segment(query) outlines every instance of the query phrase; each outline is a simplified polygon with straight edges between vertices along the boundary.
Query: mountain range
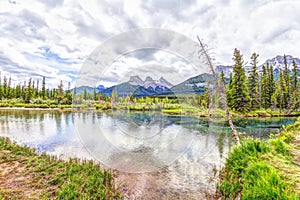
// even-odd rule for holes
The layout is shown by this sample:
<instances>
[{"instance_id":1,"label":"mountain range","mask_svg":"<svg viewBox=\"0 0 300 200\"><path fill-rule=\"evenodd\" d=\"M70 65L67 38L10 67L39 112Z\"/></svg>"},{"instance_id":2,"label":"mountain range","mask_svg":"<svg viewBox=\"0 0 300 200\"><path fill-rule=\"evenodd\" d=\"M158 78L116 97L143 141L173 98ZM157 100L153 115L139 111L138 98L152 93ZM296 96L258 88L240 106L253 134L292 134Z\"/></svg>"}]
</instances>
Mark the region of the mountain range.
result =
<instances>
[{"instance_id":1,"label":"mountain range","mask_svg":"<svg viewBox=\"0 0 300 200\"><path fill-rule=\"evenodd\" d=\"M203 93L205 88L207 88L209 84L213 84L214 78L212 74L204 73L190 78L176 85L172 84L162 77L159 78L161 79L155 80L148 75L144 81L137 75L129 77L129 81L106 88L102 85L97 86L96 89L97 92L102 92L106 96L110 96L113 90L116 90L119 96L122 97L132 94L136 97L147 96L162 96L176 94L196 94ZM261 72L262 70L262 66L268 63L273 66L274 72L274 78L278 77L279 71L284 69L284 61L283 56L276 56L276 57L266 60L263 64L258 66L258 70ZM218 65L215 70L217 74L224 72L226 78L228 79L230 75L233 71L233 66ZM287 55L286 57L289 71L293 70L292 69L292 61L295 60L297 65L300 69L300 59ZM89 93L93 93L94 88L87 86L81 86L76 89L77 94L83 93L85 87ZM245 66L246 73L250 72L251 66Z\"/></svg>"},{"instance_id":2,"label":"mountain range","mask_svg":"<svg viewBox=\"0 0 300 200\"><path fill-rule=\"evenodd\" d=\"M279 55L273 58L269 59L268 59L261 65L258 66L259 73L260 72L262 72L262 66L267 64L268 63L273 66L274 74L275 77L278 77L280 70L283 70L284 68L284 57ZM226 78L229 78L231 72L232 74L233 70L233 66L230 66L218 65L215 70L218 75L222 70ZM300 69L300 59L298 58L294 58L294 57L290 55L286 55L286 58L289 71L291 72L293 67L292 64L292 63L294 59L296 63L299 69ZM245 70L246 74L247 73L251 70L251 66L244 66Z\"/></svg>"}]
</instances>

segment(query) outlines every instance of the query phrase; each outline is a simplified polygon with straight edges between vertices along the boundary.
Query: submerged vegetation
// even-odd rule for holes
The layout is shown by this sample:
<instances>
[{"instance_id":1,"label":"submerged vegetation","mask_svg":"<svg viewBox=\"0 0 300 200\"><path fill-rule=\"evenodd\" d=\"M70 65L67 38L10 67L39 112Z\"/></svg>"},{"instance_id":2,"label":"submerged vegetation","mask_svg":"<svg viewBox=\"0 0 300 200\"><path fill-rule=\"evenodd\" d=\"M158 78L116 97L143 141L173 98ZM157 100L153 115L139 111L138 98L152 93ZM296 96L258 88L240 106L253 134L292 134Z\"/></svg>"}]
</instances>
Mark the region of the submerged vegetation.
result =
<instances>
[{"instance_id":1,"label":"submerged vegetation","mask_svg":"<svg viewBox=\"0 0 300 200\"><path fill-rule=\"evenodd\" d=\"M55 157L44 154L37 154L34 150L27 147L20 146L12 142L6 138L0 138L0 166L1 170L0 181L0 199L51 199L55 198L58 199L118 199L123 197L115 180L115 176L113 171L101 168L100 165L90 161L75 159L69 159L69 161L60 160Z\"/></svg>"},{"instance_id":2,"label":"submerged vegetation","mask_svg":"<svg viewBox=\"0 0 300 200\"><path fill-rule=\"evenodd\" d=\"M221 170L219 178L218 191L223 199L234 199L238 197L242 199L300 199L300 119L299 117L295 124L289 125L282 132L266 141L250 138L244 138L242 144L233 148L226 160L225 167Z\"/></svg>"}]
</instances>

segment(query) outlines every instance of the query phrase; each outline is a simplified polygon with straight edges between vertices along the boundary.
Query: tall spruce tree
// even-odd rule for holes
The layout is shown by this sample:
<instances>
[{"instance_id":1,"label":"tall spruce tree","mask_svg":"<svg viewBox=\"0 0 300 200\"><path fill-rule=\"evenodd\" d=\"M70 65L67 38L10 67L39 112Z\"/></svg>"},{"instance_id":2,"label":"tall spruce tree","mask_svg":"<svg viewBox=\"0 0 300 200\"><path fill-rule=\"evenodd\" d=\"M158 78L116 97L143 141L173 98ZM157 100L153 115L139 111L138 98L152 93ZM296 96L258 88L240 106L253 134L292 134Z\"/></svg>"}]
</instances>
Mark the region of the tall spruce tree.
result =
<instances>
[{"instance_id":1,"label":"tall spruce tree","mask_svg":"<svg viewBox=\"0 0 300 200\"><path fill-rule=\"evenodd\" d=\"M298 67L295 60L293 60L292 65L293 66L292 73L292 79L291 77L292 81L292 88L294 91L299 89L298 86L298 73L297 75L298 71Z\"/></svg>"},{"instance_id":2,"label":"tall spruce tree","mask_svg":"<svg viewBox=\"0 0 300 200\"><path fill-rule=\"evenodd\" d=\"M43 77L42 82L42 88L41 92L41 96L44 100L46 97L46 82L45 84L46 80L45 82L45 77Z\"/></svg>"},{"instance_id":3,"label":"tall spruce tree","mask_svg":"<svg viewBox=\"0 0 300 200\"><path fill-rule=\"evenodd\" d=\"M281 109L282 110L287 108L288 103L287 99L288 101L287 95L288 97L288 91L285 80L285 76L283 71L280 71L279 78L277 85L275 94L276 96L277 108Z\"/></svg>"},{"instance_id":4,"label":"tall spruce tree","mask_svg":"<svg viewBox=\"0 0 300 200\"><path fill-rule=\"evenodd\" d=\"M291 100L291 94L292 88L290 75L289 73L287 59L285 54L284 56L284 68L283 72L285 84L286 85L287 93L285 96L286 99L285 100L287 103L286 108L289 107L289 104Z\"/></svg>"},{"instance_id":5,"label":"tall spruce tree","mask_svg":"<svg viewBox=\"0 0 300 200\"><path fill-rule=\"evenodd\" d=\"M245 73L245 68L244 70L243 63L244 63L242 55L238 49L235 49L234 52L233 59L234 63L233 70L234 75L233 76L231 93L232 101L231 109L242 113L250 110L250 99L247 85L247 81Z\"/></svg>"},{"instance_id":6,"label":"tall spruce tree","mask_svg":"<svg viewBox=\"0 0 300 200\"><path fill-rule=\"evenodd\" d=\"M205 108L209 109L211 101L210 93L208 88L205 88L204 91L204 104Z\"/></svg>"},{"instance_id":7,"label":"tall spruce tree","mask_svg":"<svg viewBox=\"0 0 300 200\"><path fill-rule=\"evenodd\" d=\"M25 103L29 103L32 97L32 79L30 78L28 82L28 85L26 89Z\"/></svg>"},{"instance_id":8,"label":"tall spruce tree","mask_svg":"<svg viewBox=\"0 0 300 200\"><path fill-rule=\"evenodd\" d=\"M270 99L269 98L269 89L268 74L268 70L264 64L262 68L261 83L261 107L265 109L267 109L269 106Z\"/></svg>"},{"instance_id":9,"label":"tall spruce tree","mask_svg":"<svg viewBox=\"0 0 300 200\"><path fill-rule=\"evenodd\" d=\"M233 80L232 73L230 73L229 81L227 86L226 89L226 94L227 104L229 108L232 108L232 94L231 96L232 86L233 86L232 83Z\"/></svg>"},{"instance_id":10,"label":"tall spruce tree","mask_svg":"<svg viewBox=\"0 0 300 200\"><path fill-rule=\"evenodd\" d=\"M299 102L299 87L298 74L298 67L295 60L293 60L292 65L293 66L291 80L292 90L291 105L292 103L291 108L293 110L298 110L300 105Z\"/></svg>"},{"instance_id":11,"label":"tall spruce tree","mask_svg":"<svg viewBox=\"0 0 300 200\"><path fill-rule=\"evenodd\" d=\"M3 97L3 93L2 80L2 76L0 71L0 99L1 101Z\"/></svg>"},{"instance_id":12,"label":"tall spruce tree","mask_svg":"<svg viewBox=\"0 0 300 200\"><path fill-rule=\"evenodd\" d=\"M251 62L252 68L249 74L248 82L248 86L250 93L249 92L250 100L250 106L251 110L255 110L259 108L260 107L260 103L259 84L259 79L257 66L259 54L253 53L251 57Z\"/></svg>"},{"instance_id":13,"label":"tall spruce tree","mask_svg":"<svg viewBox=\"0 0 300 200\"><path fill-rule=\"evenodd\" d=\"M226 97L221 95L221 92L223 91L219 91L218 93L214 95L216 99L217 103L217 107L223 109L224 109L226 105L225 103L226 99L225 99ZM219 76L218 85L220 86L222 86L217 88L220 88L222 87L223 84L225 87L226 83L226 79L223 71L222 70Z\"/></svg>"}]
</instances>

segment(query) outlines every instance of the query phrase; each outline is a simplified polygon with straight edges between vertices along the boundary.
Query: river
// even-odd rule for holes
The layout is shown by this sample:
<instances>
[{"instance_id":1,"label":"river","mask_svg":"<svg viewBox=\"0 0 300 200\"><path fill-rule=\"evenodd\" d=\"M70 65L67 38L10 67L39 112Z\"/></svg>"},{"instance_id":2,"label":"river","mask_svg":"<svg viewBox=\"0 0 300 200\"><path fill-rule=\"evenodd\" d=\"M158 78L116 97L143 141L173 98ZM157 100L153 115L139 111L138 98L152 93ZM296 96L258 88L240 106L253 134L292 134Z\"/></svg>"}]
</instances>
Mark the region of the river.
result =
<instances>
[{"instance_id":1,"label":"river","mask_svg":"<svg viewBox=\"0 0 300 200\"><path fill-rule=\"evenodd\" d=\"M122 112L118 111L102 112L65 112L45 110L0 110L0 136L8 137L20 144L34 147L40 152L45 152L62 158L75 157L86 159L92 159L99 162L105 166L116 169L119 175L118 179L127 187L129 198L151 199L201 199L213 197L216 179L213 177L216 171L221 168L228 153L234 144L228 124L222 119L195 118L184 116L169 116L156 112ZM238 131L243 132L247 135L263 139L268 138L270 133L278 133L283 126L294 122L296 118L246 118L242 119L234 119L234 123L237 127Z\"/></svg>"}]
</instances>

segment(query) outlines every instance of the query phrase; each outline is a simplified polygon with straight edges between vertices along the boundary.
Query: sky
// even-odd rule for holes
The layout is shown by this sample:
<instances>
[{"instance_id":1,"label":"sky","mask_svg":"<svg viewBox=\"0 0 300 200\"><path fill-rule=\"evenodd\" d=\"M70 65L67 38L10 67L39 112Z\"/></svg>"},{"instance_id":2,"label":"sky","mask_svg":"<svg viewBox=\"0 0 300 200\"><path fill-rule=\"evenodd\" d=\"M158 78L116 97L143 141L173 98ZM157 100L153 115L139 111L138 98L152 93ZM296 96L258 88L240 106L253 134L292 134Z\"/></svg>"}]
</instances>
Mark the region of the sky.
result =
<instances>
[{"instance_id":1,"label":"sky","mask_svg":"<svg viewBox=\"0 0 300 200\"><path fill-rule=\"evenodd\" d=\"M40 1L2 0L0 4L0 66L1 76L11 77L14 84L31 78L41 80L45 75L47 83L50 87L56 87L60 81L75 83L82 69L87 61L99 46L103 48L105 42L114 40L118 35L139 29L150 28L169 30L183 35L193 41L197 41L197 34L207 45L216 65L232 65L232 56L234 48L238 48L244 56L245 62L249 62L249 58L253 52L260 53L259 61L261 65L266 59L285 54L300 58L300 1L296 0L157 0L139 0L115 1L93 0L89 1L57 0ZM140 75L143 79L148 73L156 79L163 75L170 79L175 76L171 82L176 85L183 77L189 77L194 73L193 69L197 63L190 62L180 55L163 49L132 49L131 51L113 58L109 66L101 71L102 75L98 75L98 81L110 87L114 82L127 81L130 75ZM157 37L156 42L165 43L164 38ZM161 72L161 74L155 73L170 68L169 73ZM115 42L122 47L122 43Z\"/></svg>"}]
</instances>

